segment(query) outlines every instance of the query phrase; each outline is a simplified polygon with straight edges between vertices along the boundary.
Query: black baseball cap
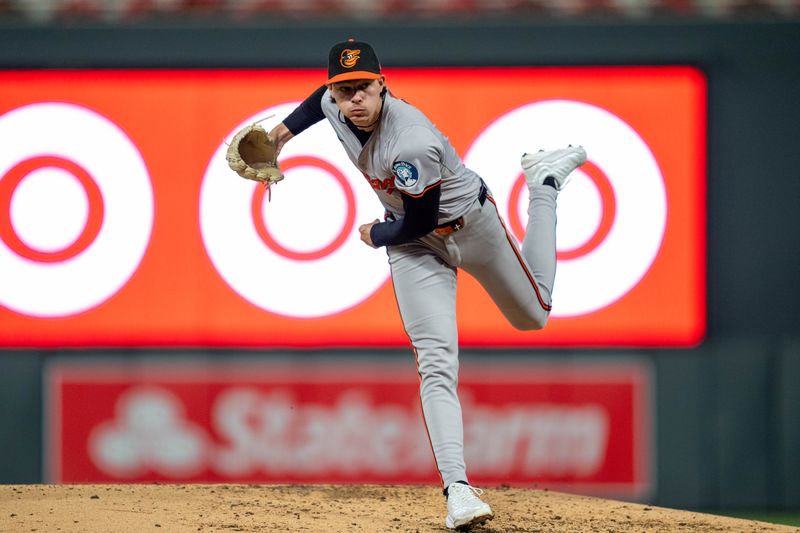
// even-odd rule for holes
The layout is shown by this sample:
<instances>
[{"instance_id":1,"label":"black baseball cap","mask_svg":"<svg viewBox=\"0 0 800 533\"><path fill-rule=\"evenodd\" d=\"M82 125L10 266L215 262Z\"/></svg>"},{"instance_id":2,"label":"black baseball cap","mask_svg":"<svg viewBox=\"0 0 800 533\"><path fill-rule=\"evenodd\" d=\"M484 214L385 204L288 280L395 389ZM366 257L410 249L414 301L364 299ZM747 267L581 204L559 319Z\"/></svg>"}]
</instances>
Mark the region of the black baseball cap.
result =
<instances>
[{"instance_id":1,"label":"black baseball cap","mask_svg":"<svg viewBox=\"0 0 800 533\"><path fill-rule=\"evenodd\" d=\"M377 79L381 77L381 66L373 47L367 43L348 39L347 41L335 44L331 49L329 55L327 85L343 81L359 79Z\"/></svg>"}]
</instances>

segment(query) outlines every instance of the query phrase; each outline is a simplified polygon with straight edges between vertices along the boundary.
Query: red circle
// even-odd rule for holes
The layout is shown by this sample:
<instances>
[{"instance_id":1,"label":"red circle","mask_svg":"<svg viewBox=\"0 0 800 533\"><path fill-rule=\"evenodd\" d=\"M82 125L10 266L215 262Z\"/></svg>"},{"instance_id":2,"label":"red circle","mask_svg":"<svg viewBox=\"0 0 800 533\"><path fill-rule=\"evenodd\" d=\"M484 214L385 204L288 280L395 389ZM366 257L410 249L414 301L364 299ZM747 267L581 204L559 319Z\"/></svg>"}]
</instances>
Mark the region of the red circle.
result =
<instances>
[{"instance_id":1,"label":"red circle","mask_svg":"<svg viewBox=\"0 0 800 533\"><path fill-rule=\"evenodd\" d=\"M0 181L0 239L13 251L20 256L33 261L49 263L65 261L83 252L96 238L102 226L104 215L104 205L101 191L92 177L84 168L72 161L56 156L38 156L21 161L7 172ZM20 182L32 172L42 168L57 168L67 171L77 179L87 194L89 212L85 226L76 240L61 250L50 252L34 249L23 242L12 228L10 211L12 195ZM52 222L43 217L42 223Z\"/></svg>"},{"instance_id":2,"label":"red circle","mask_svg":"<svg viewBox=\"0 0 800 533\"><path fill-rule=\"evenodd\" d=\"M266 187L256 187L251 204L252 216L257 233L268 247L275 252L290 259L302 261L315 260L327 256L340 247L347 239L355 223L355 198L351 188L346 178L336 167L321 159L308 156L298 156L281 161L280 166L284 173L293 168L308 166L320 168L327 172L335 178L344 191L347 203L347 217L341 230L333 241L320 249L307 252L302 252L289 249L281 245L272 238L264 222L261 209L266 191Z\"/></svg>"},{"instance_id":3,"label":"red circle","mask_svg":"<svg viewBox=\"0 0 800 533\"><path fill-rule=\"evenodd\" d=\"M568 260L577 258L587 254L596 248L604 241L611 229L616 215L616 202L613 187L604 172L590 161L586 161L581 167L581 171L589 177L597 188L601 198L602 212L600 221L593 235L585 242L579 246L568 250L558 250L557 255L557 260ZM525 238L525 229L522 225L517 208L521 192L526 186L525 175L521 173L512 187L509 199L509 222L514 235L521 241Z\"/></svg>"}]
</instances>

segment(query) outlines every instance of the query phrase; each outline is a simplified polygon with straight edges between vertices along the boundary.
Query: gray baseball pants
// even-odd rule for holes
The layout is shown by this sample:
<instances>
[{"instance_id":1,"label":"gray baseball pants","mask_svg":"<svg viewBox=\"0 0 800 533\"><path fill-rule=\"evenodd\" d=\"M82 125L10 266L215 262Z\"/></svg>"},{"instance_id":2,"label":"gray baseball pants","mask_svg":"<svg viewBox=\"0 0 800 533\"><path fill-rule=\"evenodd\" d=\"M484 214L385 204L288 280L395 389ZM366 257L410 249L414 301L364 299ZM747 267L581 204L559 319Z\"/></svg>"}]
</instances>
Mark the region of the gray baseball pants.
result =
<instances>
[{"instance_id":1,"label":"gray baseball pants","mask_svg":"<svg viewBox=\"0 0 800 533\"><path fill-rule=\"evenodd\" d=\"M548 319L556 267L556 190L549 186L536 186L531 189L527 233L520 253L512 236L507 232L490 194L483 204L476 200L464 219L464 227L446 236L431 233L407 244L391 246L387 250L394 289L404 326L416 353L418 371L421 379L420 392L424 420L444 488L457 480L468 481L464 456L462 412L457 392L458 376L458 338L456 318L456 295L457 269L462 268L479 281L512 325L520 330L541 329Z\"/></svg>"}]
</instances>

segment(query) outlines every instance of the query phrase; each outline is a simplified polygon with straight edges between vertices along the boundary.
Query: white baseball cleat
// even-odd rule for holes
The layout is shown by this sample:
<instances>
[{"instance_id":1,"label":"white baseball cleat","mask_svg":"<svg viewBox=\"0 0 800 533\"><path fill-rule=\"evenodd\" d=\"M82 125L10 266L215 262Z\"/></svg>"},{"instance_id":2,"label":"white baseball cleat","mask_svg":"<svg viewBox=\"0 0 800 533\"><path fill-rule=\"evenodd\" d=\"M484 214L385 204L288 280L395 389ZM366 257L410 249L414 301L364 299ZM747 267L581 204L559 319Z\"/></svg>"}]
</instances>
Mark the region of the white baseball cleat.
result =
<instances>
[{"instance_id":1,"label":"white baseball cleat","mask_svg":"<svg viewBox=\"0 0 800 533\"><path fill-rule=\"evenodd\" d=\"M586 161L586 152L582 146L574 147L570 146L566 148L549 151L542 151L532 154L524 153L521 158L521 164L529 187L542 184L547 176L552 176L556 183L557 190L562 190L567 183L572 172Z\"/></svg>"},{"instance_id":2,"label":"white baseball cleat","mask_svg":"<svg viewBox=\"0 0 800 533\"><path fill-rule=\"evenodd\" d=\"M481 524L493 518L493 514L489 505L482 501L479 497L483 492L482 490L471 486L460 483L452 483L448 488L447 506L448 512L445 523L446 528L464 530L474 525Z\"/></svg>"}]
</instances>

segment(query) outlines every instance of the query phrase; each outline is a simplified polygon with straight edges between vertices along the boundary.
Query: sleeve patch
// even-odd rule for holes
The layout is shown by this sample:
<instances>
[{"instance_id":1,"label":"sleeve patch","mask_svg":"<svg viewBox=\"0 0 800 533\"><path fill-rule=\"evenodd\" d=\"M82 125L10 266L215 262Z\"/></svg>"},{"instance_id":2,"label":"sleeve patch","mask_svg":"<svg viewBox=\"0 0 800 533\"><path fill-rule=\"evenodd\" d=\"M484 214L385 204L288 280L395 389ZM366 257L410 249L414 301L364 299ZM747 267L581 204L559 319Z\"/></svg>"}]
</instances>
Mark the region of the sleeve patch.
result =
<instances>
[{"instance_id":1,"label":"sleeve patch","mask_svg":"<svg viewBox=\"0 0 800 533\"><path fill-rule=\"evenodd\" d=\"M393 172L395 179L399 184L402 187L410 188L419 180L419 173L416 167L410 163L405 161L396 161L393 166Z\"/></svg>"}]
</instances>

